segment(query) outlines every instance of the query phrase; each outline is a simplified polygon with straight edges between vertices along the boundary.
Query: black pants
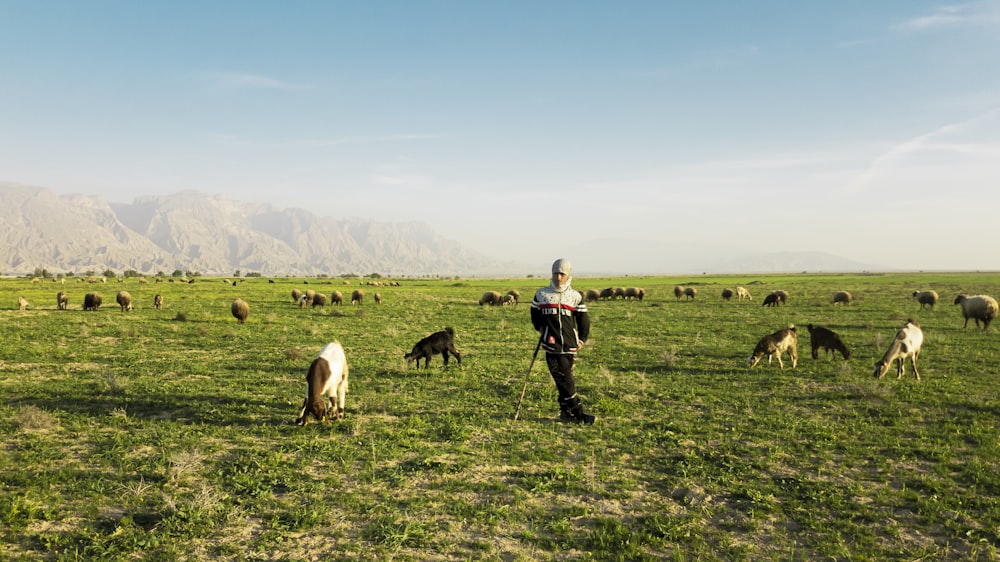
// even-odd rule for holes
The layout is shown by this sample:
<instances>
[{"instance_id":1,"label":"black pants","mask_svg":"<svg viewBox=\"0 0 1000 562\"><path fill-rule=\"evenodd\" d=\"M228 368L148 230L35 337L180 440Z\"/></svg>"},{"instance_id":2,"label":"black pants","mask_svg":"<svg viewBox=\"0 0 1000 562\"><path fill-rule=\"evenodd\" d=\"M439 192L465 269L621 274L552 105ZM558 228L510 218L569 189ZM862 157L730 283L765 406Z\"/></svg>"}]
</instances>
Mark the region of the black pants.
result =
<instances>
[{"instance_id":1,"label":"black pants","mask_svg":"<svg viewBox=\"0 0 1000 562\"><path fill-rule=\"evenodd\" d=\"M574 356L570 354L564 354L546 353L546 360L547 366L557 388L560 409L566 411L571 411L580 403L576 393L574 371Z\"/></svg>"}]
</instances>

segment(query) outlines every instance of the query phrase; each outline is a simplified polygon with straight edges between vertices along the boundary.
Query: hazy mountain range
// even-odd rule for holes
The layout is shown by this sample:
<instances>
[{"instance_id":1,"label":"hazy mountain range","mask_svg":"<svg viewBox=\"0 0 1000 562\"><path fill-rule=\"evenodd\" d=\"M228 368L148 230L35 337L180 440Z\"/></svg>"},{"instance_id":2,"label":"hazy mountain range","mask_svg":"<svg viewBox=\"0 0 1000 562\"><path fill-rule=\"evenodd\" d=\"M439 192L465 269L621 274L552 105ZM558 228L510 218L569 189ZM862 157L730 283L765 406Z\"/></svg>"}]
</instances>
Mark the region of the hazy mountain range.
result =
<instances>
[{"instance_id":1,"label":"hazy mountain range","mask_svg":"<svg viewBox=\"0 0 1000 562\"><path fill-rule=\"evenodd\" d=\"M237 270L271 276L300 276L380 273L389 276L509 276L539 273L537 265L498 261L438 234L423 222L386 223L369 220L323 218L302 209L277 209L270 205L240 202L189 190L170 195L141 197L128 204L111 203L99 196L57 194L46 188L0 182L0 275L26 275L43 268L54 274L133 270L145 274L195 271L207 275L233 275ZM810 272L886 271L877 265L865 264L821 252L779 252L730 258L694 252L685 255L672 247L652 241L602 239L553 250L581 265L579 275Z\"/></svg>"},{"instance_id":2,"label":"hazy mountain range","mask_svg":"<svg viewBox=\"0 0 1000 562\"><path fill-rule=\"evenodd\" d=\"M195 192L137 198L131 204L113 204L97 196L59 195L47 189L0 182L0 274L30 274L38 267L55 274L133 270L146 274L177 271L231 275L237 270L272 275L339 275L343 273L397 275L468 275L499 274L516 267L498 262L436 234L428 225L419 222L383 223L366 220L340 220L317 216L301 209L277 209L269 205L239 202Z\"/></svg>"}]
</instances>

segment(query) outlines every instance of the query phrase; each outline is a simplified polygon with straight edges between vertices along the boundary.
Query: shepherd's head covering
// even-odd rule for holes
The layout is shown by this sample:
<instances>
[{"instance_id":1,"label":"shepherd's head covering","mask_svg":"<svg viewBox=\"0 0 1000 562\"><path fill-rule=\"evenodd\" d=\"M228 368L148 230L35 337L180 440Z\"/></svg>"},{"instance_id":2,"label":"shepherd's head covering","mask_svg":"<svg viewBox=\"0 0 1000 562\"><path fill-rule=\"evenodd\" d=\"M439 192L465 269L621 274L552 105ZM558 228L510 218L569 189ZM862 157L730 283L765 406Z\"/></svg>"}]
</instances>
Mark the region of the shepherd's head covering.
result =
<instances>
[{"instance_id":1,"label":"shepherd's head covering","mask_svg":"<svg viewBox=\"0 0 1000 562\"><path fill-rule=\"evenodd\" d=\"M568 259L562 258L558 258L552 265L552 273L562 273L570 277L572 268L571 264Z\"/></svg>"}]
</instances>

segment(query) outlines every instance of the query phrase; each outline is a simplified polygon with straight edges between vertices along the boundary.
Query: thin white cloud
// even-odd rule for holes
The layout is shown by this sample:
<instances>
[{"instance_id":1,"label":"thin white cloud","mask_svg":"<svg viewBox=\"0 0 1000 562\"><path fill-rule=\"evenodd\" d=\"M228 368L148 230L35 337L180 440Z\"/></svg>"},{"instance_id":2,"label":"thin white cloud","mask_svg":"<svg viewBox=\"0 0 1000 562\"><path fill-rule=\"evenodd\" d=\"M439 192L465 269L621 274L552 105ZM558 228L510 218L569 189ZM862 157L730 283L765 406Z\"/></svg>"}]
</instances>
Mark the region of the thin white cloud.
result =
<instances>
[{"instance_id":1,"label":"thin white cloud","mask_svg":"<svg viewBox=\"0 0 1000 562\"><path fill-rule=\"evenodd\" d=\"M409 173L399 173L395 174L381 174L375 175L372 179L372 183L377 185L393 187L414 188L426 187L431 184L431 180L427 177L422 175Z\"/></svg>"},{"instance_id":2,"label":"thin white cloud","mask_svg":"<svg viewBox=\"0 0 1000 562\"><path fill-rule=\"evenodd\" d=\"M895 145L872 160L867 167L844 187L844 192L855 193L865 191L873 187L879 177L899 167L902 161L913 154L935 152L948 152L982 156L994 157L998 148L995 144L987 144L971 142L960 138L949 142L938 140L952 136L958 136L980 125L986 124L1000 117L1000 107L962 121L945 125L927 133L922 134Z\"/></svg>"},{"instance_id":3,"label":"thin white cloud","mask_svg":"<svg viewBox=\"0 0 1000 562\"><path fill-rule=\"evenodd\" d=\"M260 75L248 73L217 73L209 77L212 87L217 89L234 90L273 90L290 91L308 89L307 85L286 81L280 80Z\"/></svg>"},{"instance_id":4,"label":"thin white cloud","mask_svg":"<svg viewBox=\"0 0 1000 562\"><path fill-rule=\"evenodd\" d=\"M266 142L251 140L228 134L217 134L210 136L216 144L228 146L241 146L271 148L325 148L349 145L372 144L395 142L408 142L426 140L434 140L447 137L447 135L431 133L402 133L384 135L334 138L326 139L310 139Z\"/></svg>"},{"instance_id":5,"label":"thin white cloud","mask_svg":"<svg viewBox=\"0 0 1000 562\"><path fill-rule=\"evenodd\" d=\"M715 70L722 68L741 65L761 55L762 49L753 43L740 46L691 53L686 59L660 66L645 68L638 68L626 71L627 75L642 78L659 78L684 73L701 71L706 69Z\"/></svg>"},{"instance_id":6,"label":"thin white cloud","mask_svg":"<svg viewBox=\"0 0 1000 562\"><path fill-rule=\"evenodd\" d=\"M974 26L1000 26L1000 2L993 0L984 0L970 3L943 6L936 8L931 14L918 16L898 23L892 27L896 29L907 31L923 31L944 28Z\"/></svg>"}]
</instances>

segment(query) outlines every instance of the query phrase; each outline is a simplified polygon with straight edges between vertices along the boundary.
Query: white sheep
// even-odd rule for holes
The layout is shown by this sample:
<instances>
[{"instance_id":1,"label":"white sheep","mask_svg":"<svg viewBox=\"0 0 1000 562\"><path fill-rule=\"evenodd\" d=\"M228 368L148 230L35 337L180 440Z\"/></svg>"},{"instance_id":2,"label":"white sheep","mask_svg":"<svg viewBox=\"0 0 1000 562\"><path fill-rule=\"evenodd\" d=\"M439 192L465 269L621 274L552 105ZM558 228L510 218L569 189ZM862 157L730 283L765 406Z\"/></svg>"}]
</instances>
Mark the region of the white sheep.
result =
<instances>
[{"instance_id":1,"label":"white sheep","mask_svg":"<svg viewBox=\"0 0 1000 562\"><path fill-rule=\"evenodd\" d=\"M244 324L249 314L250 307L246 302L239 298L236 298L231 305L231 314L237 319L239 324Z\"/></svg>"},{"instance_id":2,"label":"white sheep","mask_svg":"<svg viewBox=\"0 0 1000 562\"><path fill-rule=\"evenodd\" d=\"M19 310L22 311L26 310L30 305L30 304L23 296L19 296L18 298L18 302Z\"/></svg>"},{"instance_id":3,"label":"white sheep","mask_svg":"<svg viewBox=\"0 0 1000 562\"><path fill-rule=\"evenodd\" d=\"M925 306L929 306L933 309L939 298L938 292L931 290L925 291L917 291L913 292L912 296L917 299L921 306L921 310L925 308Z\"/></svg>"},{"instance_id":4,"label":"white sheep","mask_svg":"<svg viewBox=\"0 0 1000 562\"><path fill-rule=\"evenodd\" d=\"M502 304L502 296L499 292L495 291L485 291L478 302L479 306L487 305L490 306L498 306Z\"/></svg>"},{"instance_id":5,"label":"white sheep","mask_svg":"<svg viewBox=\"0 0 1000 562\"><path fill-rule=\"evenodd\" d=\"M832 304L841 304L850 305L852 298L851 292L846 291L837 291L833 296Z\"/></svg>"},{"instance_id":6,"label":"white sheep","mask_svg":"<svg viewBox=\"0 0 1000 562\"><path fill-rule=\"evenodd\" d=\"M977 329L981 320L983 323L983 331L988 330L990 322L998 316L998 303L994 298L986 295L977 295L973 296L959 295L955 299L954 304L960 304L965 321L963 328L967 327L969 318L975 319Z\"/></svg>"},{"instance_id":7,"label":"white sheep","mask_svg":"<svg viewBox=\"0 0 1000 562\"><path fill-rule=\"evenodd\" d=\"M132 302L132 298L129 292L122 290L124 291L118 291L116 295L116 301L120 306L122 311L130 311L133 309Z\"/></svg>"},{"instance_id":8,"label":"white sheep","mask_svg":"<svg viewBox=\"0 0 1000 562\"><path fill-rule=\"evenodd\" d=\"M917 380L921 380L916 364L923 340L922 330L914 320L908 319L906 323L897 333L882 359L874 364L874 378L881 378L887 373L893 361L898 360L897 373L897 379L902 378L904 371L904 364L906 357L910 357L912 367Z\"/></svg>"},{"instance_id":9,"label":"white sheep","mask_svg":"<svg viewBox=\"0 0 1000 562\"><path fill-rule=\"evenodd\" d=\"M749 291L745 288L741 286L737 286L735 290L738 300L742 301L744 297L751 301L752 301L752 297Z\"/></svg>"}]
</instances>

